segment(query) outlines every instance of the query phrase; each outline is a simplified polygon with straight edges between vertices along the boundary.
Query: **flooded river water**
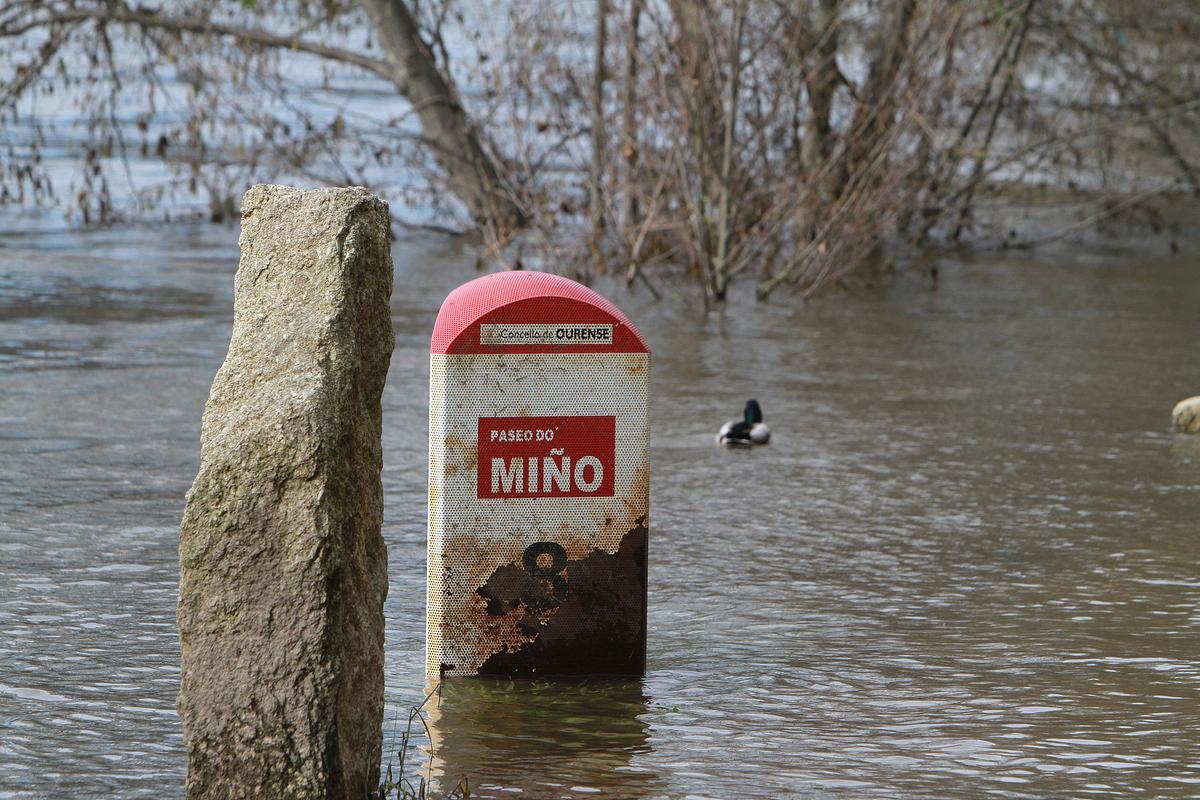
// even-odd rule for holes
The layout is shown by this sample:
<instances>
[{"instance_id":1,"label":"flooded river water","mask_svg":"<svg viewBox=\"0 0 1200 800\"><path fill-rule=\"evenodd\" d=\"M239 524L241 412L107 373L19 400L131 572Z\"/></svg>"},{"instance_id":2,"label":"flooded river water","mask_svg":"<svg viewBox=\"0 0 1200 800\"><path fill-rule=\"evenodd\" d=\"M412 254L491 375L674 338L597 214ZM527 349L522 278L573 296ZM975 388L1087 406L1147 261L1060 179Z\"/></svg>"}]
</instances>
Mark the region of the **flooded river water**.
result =
<instances>
[{"instance_id":1,"label":"flooded river water","mask_svg":"<svg viewBox=\"0 0 1200 800\"><path fill-rule=\"evenodd\" d=\"M443 788L466 776L478 797L1193 797L1200 791L1200 440L1168 431L1172 403L1199 390L1200 287L1193 264L1181 259L995 257L942 263L939 289L917 274L902 275L889 292L796 305L784 299L706 317L693 296L661 302L600 286L639 322L653 349L649 666L644 682L456 681L430 702L428 719L437 743L430 772ZM179 674L175 625L178 520L197 465L201 408L230 336L235 228L160 226L84 231L51 229L0 236L0 797L181 797L185 762L174 702ZM432 235L398 242L394 317L397 345L384 398L386 522L391 587L387 605L388 737L395 747L394 720L424 696L423 653L428 337L440 299L473 275L473 251ZM753 395L775 433L771 446L745 452L714 448L713 433ZM426 749L412 749L409 773L425 772Z\"/></svg>"}]
</instances>

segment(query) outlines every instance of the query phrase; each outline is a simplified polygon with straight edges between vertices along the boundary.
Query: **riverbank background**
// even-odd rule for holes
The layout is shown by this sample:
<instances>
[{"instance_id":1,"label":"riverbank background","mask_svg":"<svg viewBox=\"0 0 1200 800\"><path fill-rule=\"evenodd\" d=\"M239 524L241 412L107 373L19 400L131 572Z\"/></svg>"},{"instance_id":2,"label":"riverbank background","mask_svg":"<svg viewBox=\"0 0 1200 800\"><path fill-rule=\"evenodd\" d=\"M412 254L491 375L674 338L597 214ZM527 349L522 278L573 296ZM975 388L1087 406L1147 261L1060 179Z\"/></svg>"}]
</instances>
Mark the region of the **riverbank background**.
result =
<instances>
[{"instance_id":1,"label":"riverbank background","mask_svg":"<svg viewBox=\"0 0 1200 800\"><path fill-rule=\"evenodd\" d=\"M755 302L761 274L747 266L719 304L702 257L644 263L631 283L620 239L601 240L602 270L586 246L569 260L564 242L589 242L586 182L557 242L431 231L470 224L472 213L454 198L437 204L437 161L414 173L411 162L384 164L396 221L395 352L384 397L385 525L391 587L386 607L388 728L422 700L428 337L440 299L460 282L519 260L587 277L640 324L654 349L649 666L644 682L471 683L446 692L428 718L439 744L431 766L425 741L412 742L409 775L430 773L444 790L466 776L478 796L742 797L1193 796L1200 781L1200 584L1196 577L1200 441L1170 432L1173 402L1198 392L1194 353L1200 305L1187 178L1166 159L1131 175L1176 183L1037 189L1047 204L997 203L991 232L962 249L911 249L890 233L868 269L826 282L808 298L803 281ZM105 151L110 217L78 205L94 131L72 98L53 93L4 123L8 143L33 135L56 195L17 197L0 211L0 717L0 798L88 792L110 797L181 797L185 756L174 703L178 688L177 539L184 494L197 469L200 411L231 331L237 226L212 174L314 182L278 164L261 175L212 145L192 188L189 161L162 157L149 127L141 150L140 105L119 105L129 152ZM714 430L752 395L761 402L775 435L769 448L733 453L712 447ZM373 79L329 84L342 109L403 114L394 90ZM189 73L180 67L170 83L186 97ZM162 125L187 125L163 102ZM162 186L158 201L145 204L144 187ZM1054 237L1030 252L1019 242ZM305 112L338 116L315 101Z\"/></svg>"}]
</instances>

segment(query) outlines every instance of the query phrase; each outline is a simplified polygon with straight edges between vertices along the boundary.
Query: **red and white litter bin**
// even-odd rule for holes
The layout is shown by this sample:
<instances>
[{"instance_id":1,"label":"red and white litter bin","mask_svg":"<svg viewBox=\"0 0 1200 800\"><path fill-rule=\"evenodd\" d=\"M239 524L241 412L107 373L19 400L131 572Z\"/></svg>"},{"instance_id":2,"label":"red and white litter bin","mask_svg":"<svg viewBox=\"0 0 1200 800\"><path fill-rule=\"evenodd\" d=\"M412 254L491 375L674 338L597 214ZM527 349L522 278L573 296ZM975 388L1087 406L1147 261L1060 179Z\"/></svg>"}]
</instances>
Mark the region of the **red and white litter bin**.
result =
<instances>
[{"instance_id":1,"label":"red and white litter bin","mask_svg":"<svg viewBox=\"0 0 1200 800\"><path fill-rule=\"evenodd\" d=\"M452 291L439 310L431 342L427 618L427 667L429 676L643 674L645 665L648 514L648 347L638 330L616 306L582 284L548 273L512 271L480 277Z\"/></svg>"}]
</instances>

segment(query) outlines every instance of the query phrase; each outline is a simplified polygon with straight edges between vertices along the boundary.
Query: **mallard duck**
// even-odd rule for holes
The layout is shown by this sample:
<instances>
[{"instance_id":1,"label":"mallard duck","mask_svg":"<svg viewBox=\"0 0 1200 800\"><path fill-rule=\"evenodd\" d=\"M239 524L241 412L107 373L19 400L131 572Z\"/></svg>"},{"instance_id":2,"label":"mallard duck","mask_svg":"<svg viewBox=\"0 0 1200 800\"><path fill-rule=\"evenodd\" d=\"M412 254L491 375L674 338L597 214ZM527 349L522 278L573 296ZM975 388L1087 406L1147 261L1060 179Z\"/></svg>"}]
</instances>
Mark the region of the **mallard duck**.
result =
<instances>
[{"instance_id":1,"label":"mallard duck","mask_svg":"<svg viewBox=\"0 0 1200 800\"><path fill-rule=\"evenodd\" d=\"M745 403L743 420L726 422L721 428L716 438L718 444L728 446L741 446L764 445L769 442L771 433L768 427L763 421L763 414L758 403L755 399L750 399Z\"/></svg>"}]
</instances>

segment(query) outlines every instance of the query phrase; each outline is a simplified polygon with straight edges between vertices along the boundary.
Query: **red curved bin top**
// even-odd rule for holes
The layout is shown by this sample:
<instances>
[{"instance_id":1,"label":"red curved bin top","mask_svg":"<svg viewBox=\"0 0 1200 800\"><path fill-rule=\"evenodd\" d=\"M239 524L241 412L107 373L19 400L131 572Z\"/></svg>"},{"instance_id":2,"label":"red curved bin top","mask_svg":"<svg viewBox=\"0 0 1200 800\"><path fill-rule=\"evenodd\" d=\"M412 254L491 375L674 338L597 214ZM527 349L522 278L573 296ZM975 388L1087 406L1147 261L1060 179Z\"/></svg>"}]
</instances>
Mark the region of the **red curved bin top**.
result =
<instances>
[{"instance_id":1,"label":"red curved bin top","mask_svg":"<svg viewBox=\"0 0 1200 800\"><path fill-rule=\"evenodd\" d=\"M648 353L649 349L643 337L627 316L612 303L588 287L559 275L523 270L494 273L467 282L451 292L441 306L434 326L430 353L437 354L486 353ZM527 344L481 343L481 325L502 327L487 329L487 338L524 333L529 331L552 338L558 333L572 343L551 342ZM611 326L611 341L589 341L588 335L606 339L607 326ZM582 341L572 341L573 336L582 336ZM577 330L593 326L586 331Z\"/></svg>"}]
</instances>

